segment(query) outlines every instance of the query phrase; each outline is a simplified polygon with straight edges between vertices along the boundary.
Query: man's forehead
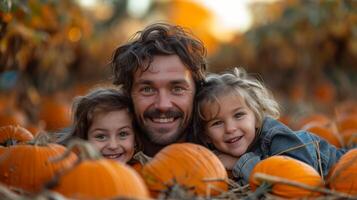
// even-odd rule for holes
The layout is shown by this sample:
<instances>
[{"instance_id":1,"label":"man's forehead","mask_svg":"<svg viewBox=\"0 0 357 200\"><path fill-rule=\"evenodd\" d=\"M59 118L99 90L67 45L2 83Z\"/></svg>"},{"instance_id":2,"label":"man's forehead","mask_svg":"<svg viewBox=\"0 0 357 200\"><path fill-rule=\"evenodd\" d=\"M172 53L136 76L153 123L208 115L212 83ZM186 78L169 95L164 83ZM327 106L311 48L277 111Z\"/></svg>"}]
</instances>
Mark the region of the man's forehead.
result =
<instances>
[{"instance_id":1,"label":"man's forehead","mask_svg":"<svg viewBox=\"0 0 357 200\"><path fill-rule=\"evenodd\" d=\"M142 80L142 79L159 80L167 80L186 81L193 81L193 79L192 72L187 68L167 67L169 68L165 69L159 67L153 66L148 67L150 68L138 68L134 73L134 77L135 81Z\"/></svg>"}]
</instances>

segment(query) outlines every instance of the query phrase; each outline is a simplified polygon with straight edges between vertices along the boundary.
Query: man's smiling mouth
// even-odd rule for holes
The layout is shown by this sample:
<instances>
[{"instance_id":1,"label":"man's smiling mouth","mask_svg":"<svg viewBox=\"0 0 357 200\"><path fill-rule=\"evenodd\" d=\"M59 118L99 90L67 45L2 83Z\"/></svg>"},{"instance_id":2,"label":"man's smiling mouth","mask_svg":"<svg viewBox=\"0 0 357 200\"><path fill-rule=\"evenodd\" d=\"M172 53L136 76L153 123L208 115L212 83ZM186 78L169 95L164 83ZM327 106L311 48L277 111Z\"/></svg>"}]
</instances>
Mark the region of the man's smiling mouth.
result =
<instances>
[{"instance_id":1,"label":"man's smiling mouth","mask_svg":"<svg viewBox=\"0 0 357 200\"><path fill-rule=\"evenodd\" d=\"M176 119L172 117L169 118L150 118L153 122L158 123L170 123L174 121Z\"/></svg>"}]
</instances>

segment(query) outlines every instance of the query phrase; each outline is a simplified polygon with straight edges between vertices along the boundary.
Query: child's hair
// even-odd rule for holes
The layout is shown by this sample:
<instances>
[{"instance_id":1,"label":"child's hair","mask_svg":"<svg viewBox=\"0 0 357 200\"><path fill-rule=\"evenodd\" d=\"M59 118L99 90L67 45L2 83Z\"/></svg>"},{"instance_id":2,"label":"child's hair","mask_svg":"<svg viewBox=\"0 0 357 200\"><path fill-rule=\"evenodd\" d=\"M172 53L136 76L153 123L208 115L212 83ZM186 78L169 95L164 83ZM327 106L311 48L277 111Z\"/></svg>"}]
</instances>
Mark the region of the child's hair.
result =
<instances>
[{"instance_id":1,"label":"child's hair","mask_svg":"<svg viewBox=\"0 0 357 200\"><path fill-rule=\"evenodd\" d=\"M203 106L209 103L216 103L220 105L218 98L222 96L231 95L238 95L243 98L246 104L253 112L255 116L259 129L263 123L263 119L268 116L277 119L280 115L278 102L276 102L271 93L260 81L248 75L246 71L242 68L234 68L233 70L226 73L218 74L209 74L206 78L204 86L197 94L197 107L199 130L200 128L199 134L204 132L203 122L208 120L202 114L203 110ZM202 143L202 133L197 139Z\"/></svg>"},{"instance_id":2,"label":"child's hair","mask_svg":"<svg viewBox=\"0 0 357 200\"><path fill-rule=\"evenodd\" d=\"M73 124L72 136L87 140L88 138L88 131L93 121L94 116L98 112L106 112L115 111L123 109L128 109L128 112L131 113L131 103L130 98L126 95L120 90L112 88L97 88L87 94L88 95L76 97L72 106Z\"/></svg>"}]
</instances>

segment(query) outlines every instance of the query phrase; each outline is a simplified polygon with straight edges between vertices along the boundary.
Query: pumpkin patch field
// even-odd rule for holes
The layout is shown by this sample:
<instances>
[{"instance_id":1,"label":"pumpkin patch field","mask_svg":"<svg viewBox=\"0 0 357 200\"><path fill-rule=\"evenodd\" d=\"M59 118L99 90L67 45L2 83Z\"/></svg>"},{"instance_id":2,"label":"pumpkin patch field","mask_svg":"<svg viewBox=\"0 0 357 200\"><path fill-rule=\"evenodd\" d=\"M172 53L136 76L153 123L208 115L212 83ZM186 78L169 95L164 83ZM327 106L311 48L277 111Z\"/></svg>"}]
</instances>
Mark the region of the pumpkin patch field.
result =
<instances>
[{"instance_id":1,"label":"pumpkin patch field","mask_svg":"<svg viewBox=\"0 0 357 200\"><path fill-rule=\"evenodd\" d=\"M105 158L89 143L81 140L72 140L67 147L54 143L50 133L40 132L33 138L25 139L29 133L24 127L9 125L0 128L2 135L7 135L6 140L18 141L13 143L4 142L0 149L0 199L22 199L31 198L58 199L186 199L253 199L264 198L268 199L293 198L303 199L308 198L353 199L357 196L356 171L357 150L353 149L347 152L334 166L325 180L314 168L300 161L287 156L277 155L264 159L255 166L250 176L250 182L246 185L240 185L234 178L229 176L223 165L215 154L205 147L191 143L180 143L167 146L151 159L140 163L141 167L135 167Z\"/></svg>"},{"instance_id":2,"label":"pumpkin patch field","mask_svg":"<svg viewBox=\"0 0 357 200\"><path fill-rule=\"evenodd\" d=\"M357 0L315 0L309 1L287 0L248 0L217 1L211 0L74 0L0 0L0 200L52 200L153 199L216 200L250 199L357 199ZM234 172L226 169L217 152L200 145L186 142L167 145L153 157L146 156L135 146L134 162L122 163L105 157L87 141L67 138L74 121L73 104L75 99L99 87L122 87L113 85L113 71L109 63L113 57L113 52L119 45L126 44L134 33L155 22L165 22L182 26L200 39L207 49L205 60L208 73L220 73L239 66L265 84L279 104L281 116L278 120L294 131L305 130L319 137L338 148L349 149L323 177L322 172L301 161L285 155L276 155L262 159L253 169L246 184L234 177ZM317 149L319 170L323 168L320 153Z\"/></svg>"}]
</instances>

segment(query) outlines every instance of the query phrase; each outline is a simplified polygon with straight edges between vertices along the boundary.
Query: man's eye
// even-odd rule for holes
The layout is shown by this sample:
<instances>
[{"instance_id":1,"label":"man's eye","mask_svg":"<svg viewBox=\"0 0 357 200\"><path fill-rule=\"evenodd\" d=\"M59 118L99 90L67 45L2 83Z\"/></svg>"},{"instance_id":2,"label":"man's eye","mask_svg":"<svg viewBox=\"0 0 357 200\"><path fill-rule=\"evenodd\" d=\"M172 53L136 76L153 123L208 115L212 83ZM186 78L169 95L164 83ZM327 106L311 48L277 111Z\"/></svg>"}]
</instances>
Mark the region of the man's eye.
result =
<instances>
[{"instance_id":1,"label":"man's eye","mask_svg":"<svg viewBox=\"0 0 357 200\"><path fill-rule=\"evenodd\" d=\"M141 92L145 94L149 94L154 92L154 89L151 87L144 87L140 89L140 93Z\"/></svg>"},{"instance_id":2,"label":"man's eye","mask_svg":"<svg viewBox=\"0 0 357 200\"><path fill-rule=\"evenodd\" d=\"M175 87L172 89L173 93L177 94L181 94L186 90L184 88L180 87L176 86L178 87Z\"/></svg>"}]
</instances>

